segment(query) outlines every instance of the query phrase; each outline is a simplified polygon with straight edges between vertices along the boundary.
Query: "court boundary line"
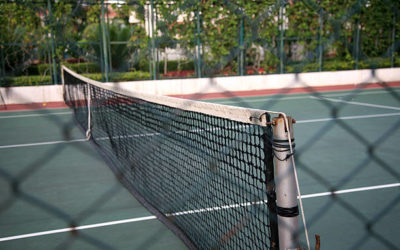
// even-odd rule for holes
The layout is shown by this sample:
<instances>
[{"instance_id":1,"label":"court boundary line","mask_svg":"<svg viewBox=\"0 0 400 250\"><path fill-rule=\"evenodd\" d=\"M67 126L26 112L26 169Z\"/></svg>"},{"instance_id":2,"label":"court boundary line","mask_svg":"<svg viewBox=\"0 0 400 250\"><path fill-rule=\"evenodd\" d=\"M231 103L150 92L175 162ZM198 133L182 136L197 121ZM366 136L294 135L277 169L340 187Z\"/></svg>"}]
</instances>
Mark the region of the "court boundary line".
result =
<instances>
[{"instance_id":1,"label":"court boundary line","mask_svg":"<svg viewBox=\"0 0 400 250\"><path fill-rule=\"evenodd\" d=\"M400 110L400 107L396 107L392 106L382 105L367 103L351 101L349 101L338 99L322 97L319 97L311 96L310 99L314 99L326 101L342 103L354 105L370 107L376 108L387 109L396 110Z\"/></svg>"},{"instance_id":2,"label":"court boundary line","mask_svg":"<svg viewBox=\"0 0 400 250\"><path fill-rule=\"evenodd\" d=\"M43 114L37 114L39 113L33 114L18 115L0 116L0 119L10 119L17 118L34 117L40 117L45 116L60 115L73 114L72 110L67 112L59 112Z\"/></svg>"},{"instance_id":3,"label":"court boundary line","mask_svg":"<svg viewBox=\"0 0 400 250\"><path fill-rule=\"evenodd\" d=\"M400 112L396 113L390 113L380 114L368 115L350 116L346 116L334 118L335 117L327 118L321 118L296 121L296 124L311 123L322 122L338 120L355 120L359 119L378 118L385 117L400 116Z\"/></svg>"},{"instance_id":4,"label":"court boundary line","mask_svg":"<svg viewBox=\"0 0 400 250\"><path fill-rule=\"evenodd\" d=\"M275 100L281 101L279 100L289 100L306 99L310 99L310 93L300 93L300 95L284 97L280 96L263 96L267 98L263 98L262 96L252 97L245 96L245 98L253 98L248 100L246 99L242 101L245 103L250 102L276 101ZM389 94L391 93L386 90L368 90L368 91L357 93L356 97L357 96L363 95L382 94ZM329 94L325 95L326 92L319 92L323 98L326 97L330 97L341 96L345 97L347 96L351 96L352 92L346 91L342 91L342 93ZM208 99L214 101L218 101L218 103L225 104L234 103L234 104L238 103L238 100L232 100L214 99ZM397 92L400 92L400 89L395 89L391 91ZM241 99L241 96L236 97ZM230 98L223 98L226 99L232 99ZM338 92L336 91L330 91L333 92Z\"/></svg>"},{"instance_id":5,"label":"court boundary line","mask_svg":"<svg viewBox=\"0 0 400 250\"><path fill-rule=\"evenodd\" d=\"M346 116L334 118L322 118L316 119L300 120L296 121L296 124L310 123L323 122L335 120L354 120L361 119L376 118L389 117L396 116L400 116L400 112L396 113L392 113L380 114L369 115L351 116ZM86 138L81 138L83 139L65 140L52 141L44 142L30 143L24 144L2 145L0 145L0 149L16 148L23 147L37 146L50 145L67 143L84 142L88 141L88 139ZM101 137L103 138L97 138L100 140L104 140L108 139L105 137ZM140 135L135 135L138 136Z\"/></svg>"},{"instance_id":6,"label":"court boundary line","mask_svg":"<svg viewBox=\"0 0 400 250\"><path fill-rule=\"evenodd\" d=\"M394 81L395 82L377 83L367 83L339 85L319 86L309 86L294 88L263 89L258 90L236 91L229 91L214 93L200 93L194 94L172 95L168 95L166 96L177 97L187 99L203 100L204 99L227 99L232 98L232 95L239 97L256 97L276 95L283 94L283 95L292 94L309 94L313 92L326 93L340 91L345 91L364 90L375 89L392 88L392 90L400 87L400 82ZM57 102L44 102L20 104L0 104L0 112L11 112L39 110L46 109L63 109L68 107L62 100ZM43 108L43 104L46 104L46 108Z\"/></svg>"},{"instance_id":7,"label":"court boundary line","mask_svg":"<svg viewBox=\"0 0 400 250\"><path fill-rule=\"evenodd\" d=\"M35 146L50 145L67 143L84 142L88 140L87 138L82 138L84 139L65 140L52 141L44 142L31 143L23 144L5 145L0 145L0 149L5 149L23 147Z\"/></svg>"},{"instance_id":8,"label":"court boundary line","mask_svg":"<svg viewBox=\"0 0 400 250\"><path fill-rule=\"evenodd\" d=\"M156 216L146 216L140 217L113 221L91 224L74 227L63 228L59 229L38 232L4 237L0 238L0 242L29 238L37 237L47 235L69 232L75 232L81 230L104 227L109 226L129 223L143 221L152 220L156 219ZM354 193L373 190L387 189L390 188L400 187L400 183L390 183L392 184L387 184L354 188L334 191L316 193L312 194L302 195L302 199L322 197L327 196L333 196L341 194ZM265 203L268 201L263 199L263 201L242 203L238 204L226 205L216 207L194 210L178 212L167 215L170 216L178 216L196 213L200 213L225 209L247 206L255 205Z\"/></svg>"}]
</instances>

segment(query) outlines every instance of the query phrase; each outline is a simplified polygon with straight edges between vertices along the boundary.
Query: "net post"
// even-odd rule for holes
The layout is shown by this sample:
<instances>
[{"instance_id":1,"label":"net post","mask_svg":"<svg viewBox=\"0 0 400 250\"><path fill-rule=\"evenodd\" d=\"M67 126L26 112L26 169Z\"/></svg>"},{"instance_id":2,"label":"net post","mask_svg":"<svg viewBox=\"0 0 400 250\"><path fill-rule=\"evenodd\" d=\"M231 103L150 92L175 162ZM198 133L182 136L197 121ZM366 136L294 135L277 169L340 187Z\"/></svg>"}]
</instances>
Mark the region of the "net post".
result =
<instances>
[{"instance_id":1,"label":"net post","mask_svg":"<svg viewBox=\"0 0 400 250\"><path fill-rule=\"evenodd\" d=\"M87 83L87 107L88 117L87 121L88 121L86 134L87 140L90 140L91 136L91 90L90 85L91 84Z\"/></svg>"},{"instance_id":2,"label":"net post","mask_svg":"<svg viewBox=\"0 0 400 250\"><path fill-rule=\"evenodd\" d=\"M274 250L278 250L279 248L278 223L277 219L276 196L275 190L274 169L273 160L272 138L271 117L269 114L265 114L266 116L266 125L264 128L262 138L263 142L263 146L265 173L266 186L267 196L267 203L269 215L270 237L270 244L269 249Z\"/></svg>"},{"instance_id":3,"label":"net post","mask_svg":"<svg viewBox=\"0 0 400 250\"><path fill-rule=\"evenodd\" d=\"M273 118L273 148L275 172L276 192L277 215L279 238L279 243L280 249L297 249L300 247L298 238L299 212L297 201L297 192L296 181L292 159L293 155L291 154L289 142L289 136L292 144L292 148L294 148L294 140L293 125L294 121L291 117L287 117L289 129L285 124L285 120L283 116Z\"/></svg>"},{"instance_id":4,"label":"net post","mask_svg":"<svg viewBox=\"0 0 400 250\"><path fill-rule=\"evenodd\" d=\"M65 97L66 93L65 88L64 71L64 65L61 65L61 76L62 90L62 94L64 102L66 101L66 95Z\"/></svg>"}]
</instances>

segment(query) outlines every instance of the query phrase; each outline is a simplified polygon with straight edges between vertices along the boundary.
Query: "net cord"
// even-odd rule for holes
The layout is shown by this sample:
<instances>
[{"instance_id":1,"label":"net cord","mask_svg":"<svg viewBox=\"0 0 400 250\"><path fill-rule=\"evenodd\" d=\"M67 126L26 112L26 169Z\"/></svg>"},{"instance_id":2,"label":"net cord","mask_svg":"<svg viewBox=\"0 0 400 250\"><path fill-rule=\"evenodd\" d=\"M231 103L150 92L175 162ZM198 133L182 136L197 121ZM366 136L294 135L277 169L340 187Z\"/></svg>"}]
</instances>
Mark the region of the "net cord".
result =
<instances>
[{"instance_id":1,"label":"net cord","mask_svg":"<svg viewBox=\"0 0 400 250\"><path fill-rule=\"evenodd\" d=\"M166 96L149 94L137 92L119 87L117 84L110 82L103 83L87 78L76 73L64 66L61 68L73 76L91 85L117 93L126 96L136 98L153 103L172 107L188 111L196 112L224 118L249 124L262 126L266 126L266 122L267 118L266 113L278 113L276 112L263 110L229 106L220 104L208 103L197 101L177 98Z\"/></svg>"}]
</instances>

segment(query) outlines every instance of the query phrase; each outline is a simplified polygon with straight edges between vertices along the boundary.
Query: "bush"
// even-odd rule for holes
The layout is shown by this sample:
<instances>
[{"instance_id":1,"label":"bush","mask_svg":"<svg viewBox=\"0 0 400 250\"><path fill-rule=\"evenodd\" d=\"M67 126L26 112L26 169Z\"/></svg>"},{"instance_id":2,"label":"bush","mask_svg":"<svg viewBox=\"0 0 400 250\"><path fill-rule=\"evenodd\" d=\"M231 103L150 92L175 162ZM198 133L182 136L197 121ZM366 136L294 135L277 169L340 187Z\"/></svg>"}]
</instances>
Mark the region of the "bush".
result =
<instances>
[{"instance_id":1,"label":"bush","mask_svg":"<svg viewBox=\"0 0 400 250\"><path fill-rule=\"evenodd\" d=\"M352 61L346 61L335 60L331 61L327 61L323 63L322 71L329 71L346 70L350 70L355 69L355 63Z\"/></svg>"},{"instance_id":2,"label":"bush","mask_svg":"<svg viewBox=\"0 0 400 250\"><path fill-rule=\"evenodd\" d=\"M90 62L86 62L84 63L78 63L74 64L66 63L61 63L65 66L78 73L98 73L102 71L97 63ZM50 75L51 69L51 64L39 64L37 67L39 76L40 75Z\"/></svg>"},{"instance_id":3,"label":"bush","mask_svg":"<svg viewBox=\"0 0 400 250\"><path fill-rule=\"evenodd\" d=\"M134 72L114 72L109 74L109 81L114 82L130 81L137 80L146 80L150 79L150 75L148 72L136 71ZM101 81L102 79L102 74L100 73L94 73L90 74L83 74L84 76L94 80Z\"/></svg>"},{"instance_id":4,"label":"bush","mask_svg":"<svg viewBox=\"0 0 400 250\"><path fill-rule=\"evenodd\" d=\"M400 67L400 57L396 57L394 61L394 66L399 67Z\"/></svg>"},{"instance_id":5,"label":"bush","mask_svg":"<svg viewBox=\"0 0 400 250\"><path fill-rule=\"evenodd\" d=\"M322 71L333 71L346 70L350 70L355 69L355 65L353 61L330 60L329 60L325 61L323 61L322 67ZM300 63L292 64L286 67L286 72L294 73L309 72L318 72L319 70L319 66L320 66L318 62L312 62L308 63Z\"/></svg>"},{"instance_id":6,"label":"bush","mask_svg":"<svg viewBox=\"0 0 400 250\"><path fill-rule=\"evenodd\" d=\"M27 74L28 75L39 75L38 66L38 65L33 64L29 66L25 71Z\"/></svg>"},{"instance_id":7,"label":"bush","mask_svg":"<svg viewBox=\"0 0 400 250\"><path fill-rule=\"evenodd\" d=\"M88 62L84 62L86 63L82 63L70 64L69 63L63 64L67 67L76 72L80 74L85 73L97 73L101 72L101 69L98 63Z\"/></svg>"},{"instance_id":8,"label":"bush","mask_svg":"<svg viewBox=\"0 0 400 250\"><path fill-rule=\"evenodd\" d=\"M23 86L33 86L44 85L48 85L52 84L52 80L51 76L39 76L35 75L37 76L24 76L12 77L8 77L4 78L4 81L2 81L2 87L6 87Z\"/></svg>"},{"instance_id":9,"label":"bush","mask_svg":"<svg viewBox=\"0 0 400 250\"><path fill-rule=\"evenodd\" d=\"M359 63L359 68L368 68L372 69L381 68L387 68L391 67L391 58L369 58L364 60Z\"/></svg>"},{"instance_id":10,"label":"bush","mask_svg":"<svg viewBox=\"0 0 400 250\"><path fill-rule=\"evenodd\" d=\"M38 74L43 76L44 75L51 75L50 71L51 73L50 67L52 66L49 64L40 64L36 67L38 67Z\"/></svg>"},{"instance_id":11,"label":"bush","mask_svg":"<svg viewBox=\"0 0 400 250\"><path fill-rule=\"evenodd\" d=\"M167 70L168 72L173 71L177 71L182 70L186 71L187 70L193 70L195 69L194 65L194 61L183 60L179 62L180 61L174 60L172 60L167 62ZM140 60L138 64L133 66L130 71L136 71L136 70L148 72L149 70L149 61L147 60ZM159 61L159 73L164 73L164 61L162 60L163 61Z\"/></svg>"}]
</instances>

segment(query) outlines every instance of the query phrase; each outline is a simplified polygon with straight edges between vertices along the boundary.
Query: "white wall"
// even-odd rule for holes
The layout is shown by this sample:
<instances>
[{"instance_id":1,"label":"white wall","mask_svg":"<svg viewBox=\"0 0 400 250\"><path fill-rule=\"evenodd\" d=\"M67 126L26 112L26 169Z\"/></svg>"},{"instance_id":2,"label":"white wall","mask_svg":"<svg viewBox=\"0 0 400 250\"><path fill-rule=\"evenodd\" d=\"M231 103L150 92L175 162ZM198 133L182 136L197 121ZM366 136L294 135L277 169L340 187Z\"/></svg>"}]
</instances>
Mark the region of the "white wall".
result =
<instances>
[{"instance_id":1,"label":"white wall","mask_svg":"<svg viewBox=\"0 0 400 250\"><path fill-rule=\"evenodd\" d=\"M128 89L135 91L164 95L182 95L198 93L217 93L227 91L246 91L271 89L308 87L341 85L369 83L386 82L400 82L400 68L388 68L390 69L366 70L338 71L336 72L320 72L292 74L256 75L252 76L234 77L204 78L147 81L127 82L117 83L121 88Z\"/></svg>"},{"instance_id":2,"label":"white wall","mask_svg":"<svg viewBox=\"0 0 400 250\"><path fill-rule=\"evenodd\" d=\"M125 82L117 83L119 87L139 92L162 95L183 95L199 93L218 93L228 91L244 91L287 88L311 87L341 85L386 82L400 82L400 68L387 68L389 69L365 70L339 71L335 72L320 72L292 74L258 75L253 76L231 77L182 79L166 80ZM55 86L50 86L17 87L5 88L0 88L0 104L15 104L32 103L55 102L62 102L62 85Z\"/></svg>"},{"instance_id":3,"label":"white wall","mask_svg":"<svg viewBox=\"0 0 400 250\"><path fill-rule=\"evenodd\" d=\"M5 87L0 88L0 105L5 104L15 104L36 103L40 103L59 102L63 101L62 98L62 85L49 85L47 86L31 86L17 87L3 88Z\"/></svg>"}]
</instances>

